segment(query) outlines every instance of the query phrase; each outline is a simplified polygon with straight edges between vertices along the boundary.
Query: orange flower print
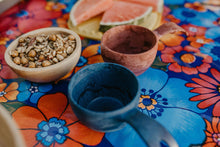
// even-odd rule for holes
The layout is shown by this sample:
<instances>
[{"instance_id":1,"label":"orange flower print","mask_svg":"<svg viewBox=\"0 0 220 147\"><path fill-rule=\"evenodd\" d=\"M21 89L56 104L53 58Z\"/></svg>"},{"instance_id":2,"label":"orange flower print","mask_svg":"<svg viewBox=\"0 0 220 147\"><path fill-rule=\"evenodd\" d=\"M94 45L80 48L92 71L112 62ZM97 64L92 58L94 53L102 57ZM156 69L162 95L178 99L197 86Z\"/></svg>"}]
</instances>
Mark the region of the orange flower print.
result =
<instances>
[{"instance_id":1,"label":"orange flower print","mask_svg":"<svg viewBox=\"0 0 220 147\"><path fill-rule=\"evenodd\" d=\"M192 3L187 3L184 5L186 8L190 8L200 12L205 12L206 10L204 6L205 5L203 5L199 2L196 2Z\"/></svg>"},{"instance_id":2,"label":"orange flower print","mask_svg":"<svg viewBox=\"0 0 220 147\"><path fill-rule=\"evenodd\" d=\"M206 36L198 36L192 37L194 36L190 36L185 39L189 41L190 41L190 45L196 48L199 48L205 44L212 42L214 41L212 39L208 39L204 37Z\"/></svg>"},{"instance_id":3,"label":"orange flower print","mask_svg":"<svg viewBox=\"0 0 220 147\"><path fill-rule=\"evenodd\" d=\"M9 38L0 36L0 45L6 45L7 41L11 40Z\"/></svg>"},{"instance_id":4,"label":"orange flower print","mask_svg":"<svg viewBox=\"0 0 220 147\"><path fill-rule=\"evenodd\" d=\"M180 36L177 34L165 34L167 35L163 35L160 39L161 43L162 41L164 45L172 47L170 46L179 46L182 42L183 40L184 42L185 38L181 36Z\"/></svg>"},{"instance_id":5,"label":"orange flower print","mask_svg":"<svg viewBox=\"0 0 220 147\"><path fill-rule=\"evenodd\" d=\"M17 87L18 89L18 84L15 82L10 83L7 87L7 84L5 83L1 83L0 86L0 102L5 102L15 100L19 92L18 93Z\"/></svg>"},{"instance_id":6,"label":"orange flower print","mask_svg":"<svg viewBox=\"0 0 220 147\"><path fill-rule=\"evenodd\" d=\"M214 106L212 110L213 117L214 116L220 116L220 108L219 110L220 104L220 72L213 68L210 71L212 75L213 76L208 76L204 74L199 74L199 77L201 78L192 78L192 81L194 81L194 83L187 83L186 86L189 87L193 88L193 89L189 91L191 92L200 94L190 98L190 101L199 101L201 102L197 105L200 109L204 109Z\"/></svg>"},{"instance_id":7,"label":"orange flower print","mask_svg":"<svg viewBox=\"0 0 220 147\"><path fill-rule=\"evenodd\" d=\"M204 147L215 147L220 146L220 124L219 117L213 117L210 123L208 120L204 119L206 123L206 128L205 132L206 136L206 139L203 145L201 146Z\"/></svg>"},{"instance_id":8,"label":"orange flower print","mask_svg":"<svg viewBox=\"0 0 220 147\"><path fill-rule=\"evenodd\" d=\"M51 1L48 1L45 7L46 10L51 11L61 11L61 10L66 8L66 5L59 3Z\"/></svg>"},{"instance_id":9,"label":"orange flower print","mask_svg":"<svg viewBox=\"0 0 220 147\"><path fill-rule=\"evenodd\" d=\"M183 72L189 75L196 74L199 72L206 73L211 66L210 63L212 63L212 57L207 55L200 53L199 49L191 47L192 46L185 46L184 48L181 46L177 46L175 47L167 47L163 50L161 52L161 60L166 63L171 63L168 65L168 69L171 71L178 72L176 73Z\"/></svg>"},{"instance_id":10,"label":"orange flower print","mask_svg":"<svg viewBox=\"0 0 220 147\"><path fill-rule=\"evenodd\" d=\"M24 106L17 109L12 115L14 119L18 125L24 137L27 146L54 146L52 147L67 146L82 147L86 145L94 146L100 143L104 135L104 133L94 131L83 125L79 121L73 112L70 106L66 97L63 93L57 93L55 94L51 94L42 96L38 103L37 108L29 106Z\"/></svg>"},{"instance_id":11,"label":"orange flower print","mask_svg":"<svg viewBox=\"0 0 220 147\"><path fill-rule=\"evenodd\" d=\"M154 105L158 104L157 103L157 101L149 96L150 95L141 95L141 98L140 96L138 107L142 109L152 110L156 107Z\"/></svg>"},{"instance_id":12,"label":"orange flower print","mask_svg":"<svg viewBox=\"0 0 220 147\"><path fill-rule=\"evenodd\" d=\"M76 72L83 67L89 64L100 63L100 62L104 62L100 54L100 47L99 49L100 44L94 44L96 45L91 45L85 48L82 53L82 56L81 56L79 61L75 69L75 73Z\"/></svg>"},{"instance_id":13,"label":"orange flower print","mask_svg":"<svg viewBox=\"0 0 220 147\"><path fill-rule=\"evenodd\" d=\"M188 32L189 36L196 36L194 35L200 36L204 36L206 32L207 28L203 27L190 24L185 24L181 26L183 28Z\"/></svg>"},{"instance_id":14,"label":"orange flower print","mask_svg":"<svg viewBox=\"0 0 220 147\"><path fill-rule=\"evenodd\" d=\"M67 28L68 26L67 27L67 22L69 18L69 13L65 13L67 14L63 14L62 17L56 19L56 23L57 23L59 27Z\"/></svg>"},{"instance_id":15,"label":"orange flower print","mask_svg":"<svg viewBox=\"0 0 220 147\"><path fill-rule=\"evenodd\" d=\"M167 22L172 22L177 23L177 24L181 22L180 19L177 18L171 14L169 14L169 16L168 14L164 20L167 20Z\"/></svg>"}]
</instances>

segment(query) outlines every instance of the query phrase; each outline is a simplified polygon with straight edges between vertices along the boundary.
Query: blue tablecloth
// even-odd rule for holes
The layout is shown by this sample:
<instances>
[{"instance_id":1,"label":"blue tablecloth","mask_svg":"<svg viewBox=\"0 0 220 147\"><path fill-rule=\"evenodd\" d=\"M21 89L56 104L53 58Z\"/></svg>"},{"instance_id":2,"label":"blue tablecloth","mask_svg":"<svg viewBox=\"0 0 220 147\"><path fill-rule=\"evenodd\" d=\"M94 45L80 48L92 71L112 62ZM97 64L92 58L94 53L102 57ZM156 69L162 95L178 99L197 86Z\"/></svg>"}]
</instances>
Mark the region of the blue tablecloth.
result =
<instances>
[{"instance_id":1,"label":"blue tablecloth","mask_svg":"<svg viewBox=\"0 0 220 147\"><path fill-rule=\"evenodd\" d=\"M157 56L152 66L144 73L138 77L141 89L140 101L138 106L141 111L159 122L166 128L167 128L177 141L180 147L193 146L198 146L211 147L220 146L220 125L219 121L220 111L220 7L220 1L216 0L180 0L176 1L170 0L165 0L165 3L162 22L173 21L188 31L189 35L171 34L162 37L160 41ZM128 125L119 131L108 133L102 133L94 131L81 124L72 111L67 99L67 87L70 79L75 72L87 65L99 62L103 62L100 52L100 43L101 42L81 37L83 47L82 54L76 68L60 80L51 83L41 84L31 82L18 77L7 65L4 60L4 52L8 45L17 37L24 33L35 29L52 26L67 27L67 23L70 10L76 1L74 0L57 0L57 2L42 0L30 0L28 1L23 1L0 15L0 102L12 115L24 137L27 146L66 146L87 147L91 146L104 147L124 147L145 146L143 142L132 128Z\"/></svg>"}]
</instances>

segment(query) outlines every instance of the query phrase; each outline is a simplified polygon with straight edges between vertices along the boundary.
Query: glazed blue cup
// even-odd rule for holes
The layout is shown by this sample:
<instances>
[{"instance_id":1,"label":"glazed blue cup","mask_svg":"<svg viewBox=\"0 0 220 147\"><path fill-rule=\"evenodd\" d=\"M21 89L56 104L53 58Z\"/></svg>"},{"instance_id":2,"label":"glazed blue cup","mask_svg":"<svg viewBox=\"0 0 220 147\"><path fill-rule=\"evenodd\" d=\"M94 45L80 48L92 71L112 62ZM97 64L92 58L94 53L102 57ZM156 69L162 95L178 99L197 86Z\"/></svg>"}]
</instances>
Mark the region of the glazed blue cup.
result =
<instances>
[{"instance_id":1,"label":"glazed blue cup","mask_svg":"<svg viewBox=\"0 0 220 147\"><path fill-rule=\"evenodd\" d=\"M69 84L68 89L68 95L71 107L76 115L80 121L91 129L103 132L108 132L117 130L122 128L128 123L133 127L145 142L147 144L147 140L151 136L151 132L155 131L151 124L152 122L161 125L141 112L137 108L140 94L139 85L138 81L135 75L129 70L123 66L113 63L96 63L85 67L78 71L72 78Z\"/></svg>"}]
</instances>

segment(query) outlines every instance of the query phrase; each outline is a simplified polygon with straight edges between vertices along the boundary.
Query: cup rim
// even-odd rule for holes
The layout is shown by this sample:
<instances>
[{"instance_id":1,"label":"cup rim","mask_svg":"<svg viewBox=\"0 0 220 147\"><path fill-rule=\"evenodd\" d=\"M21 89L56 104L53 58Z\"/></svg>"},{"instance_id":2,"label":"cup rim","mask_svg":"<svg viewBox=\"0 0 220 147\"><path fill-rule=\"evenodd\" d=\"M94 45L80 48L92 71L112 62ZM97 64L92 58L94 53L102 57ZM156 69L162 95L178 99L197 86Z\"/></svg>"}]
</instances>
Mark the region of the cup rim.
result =
<instances>
[{"instance_id":1,"label":"cup rim","mask_svg":"<svg viewBox=\"0 0 220 147\"><path fill-rule=\"evenodd\" d=\"M115 116L115 115L123 113L133 109L137 107L138 101L137 99L139 98L140 90L139 82L137 78L134 73L127 68L119 64L107 62L103 62L101 63L97 63L88 65L81 69L74 75L73 76L70 81L68 87L68 95L70 102L71 100L70 105L71 103L71 102L75 104L73 105L87 113L88 113L96 115L102 115ZM74 77L75 77L82 72L91 66L94 66L98 64L106 64L110 65L117 66L124 69L130 73L134 78L137 82L137 90L135 96L129 103L122 107L118 109L112 111L108 111L102 112L90 110L79 105L72 97L72 92L73 90L72 85L74 82Z\"/></svg>"},{"instance_id":2,"label":"cup rim","mask_svg":"<svg viewBox=\"0 0 220 147\"><path fill-rule=\"evenodd\" d=\"M81 51L81 40L79 36L73 31L69 30L65 28L55 27L49 27L47 28L43 28L31 31L20 36L11 43L10 44L5 51L4 57L7 64L11 67L12 67L17 70L28 71L36 72L37 71L43 71L52 69L56 67L62 66L63 65L70 60L74 59L77 54L78 51ZM17 43L20 38L29 36L30 35L35 36L36 34L45 33L43 32L48 32L45 34L49 34L55 32L61 32L74 35L74 36L76 39L76 46L73 52L66 58L62 61L57 63L56 64L45 67L36 68L32 68L21 66L18 65L14 63L11 59L10 54L9 56L9 51L14 49L13 46Z\"/></svg>"},{"instance_id":3,"label":"cup rim","mask_svg":"<svg viewBox=\"0 0 220 147\"><path fill-rule=\"evenodd\" d=\"M132 25L133 24L129 25L120 25L112 28L106 31L103 35L101 39L101 50L103 47L110 52L113 52L114 54L130 56L135 56L145 54L152 50L158 43L156 42L158 42L156 33L153 31L147 28L140 26L136 25ZM109 35L110 32L119 28L123 28L123 29L127 27L131 27L140 28L146 30L151 33L153 34L151 35L155 37L154 39L155 41L149 50L143 51L145 52L135 53L130 54L128 53L124 53L118 52L109 48L108 46L104 44L104 40L107 35Z\"/></svg>"}]
</instances>

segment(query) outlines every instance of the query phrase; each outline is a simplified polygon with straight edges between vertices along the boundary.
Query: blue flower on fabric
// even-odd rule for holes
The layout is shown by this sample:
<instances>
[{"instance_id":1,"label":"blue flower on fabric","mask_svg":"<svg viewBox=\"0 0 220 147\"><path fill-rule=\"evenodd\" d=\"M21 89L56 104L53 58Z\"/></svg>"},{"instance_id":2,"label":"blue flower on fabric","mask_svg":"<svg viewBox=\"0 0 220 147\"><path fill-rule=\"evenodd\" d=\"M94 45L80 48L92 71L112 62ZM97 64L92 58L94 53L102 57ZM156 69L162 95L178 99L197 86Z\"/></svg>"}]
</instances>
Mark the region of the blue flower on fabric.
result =
<instances>
[{"instance_id":1,"label":"blue flower on fabric","mask_svg":"<svg viewBox=\"0 0 220 147\"><path fill-rule=\"evenodd\" d=\"M18 89L19 93L17 97L18 101L19 101L23 102L28 100L32 103L36 104L41 96L45 95L44 94L52 89L52 85L50 84L42 84L32 83L28 81L24 81L19 84L19 88Z\"/></svg>"},{"instance_id":2,"label":"blue flower on fabric","mask_svg":"<svg viewBox=\"0 0 220 147\"><path fill-rule=\"evenodd\" d=\"M192 144L200 144L204 141L205 137L205 133L203 131L205 128L205 123L203 119L200 114L207 110L202 110L197 107L198 102L189 101L190 96L191 97L196 95L190 92L189 93L190 89L184 85L188 82L184 80L176 78L170 78L166 72L160 70L149 68L146 72L141 75L136 78L138 78L141 90L141 102L147 107L140 107L142 112L147 115L153 117L157 121L161 123L174 137L178 143L180 147L184 147L189 146ZM127 125L126 127L118 131L110 133L106 133L106 138L116 147L127 146L125 147L142 146L146 146L131 126ZM124 140L123 142L119 140Z\"/></svg>"},{"instance_id":3,"label":"blue flower on fabric","mask_svg":"<svg viewBox=\"0 0 220 147\"><path fill-rule=\"evenodd\" d=\"M220 45L220 27L218 26L219 27L214 27L207 30L205 34L206 39L207 38L210 38L214 40L214 41L219 43Z\"/></svg>"},{"instance_id":4,"label":"blue flower on fabric","mask_svg":"<svg viewBox=\"0 0 220 147\"><path fill-rule=\"evenodd\" d=\"M68 128L64 125L67 123L63 120L59 120L56 118L50 118L48 122L44 121L43 121L37 125L40 131L36 136L38 141L41 141L42 144L46 146L49 146L55 141L60 144L64 143L64 142L66 139L66 134L70 133L69 132Z\"/></svg>"},{"instance_id":5,"label":"blue flower on fabric","mask_svg":"<svg viewBox=\"0 0 220 147\"><path fill-rule=\"evenodd\" d=\"M220 52L219 51L220 47L220 43L214 42L212 43L206 44L202 47L200 47L200 51L203 53L208 55L212 57L214 61L219 61L220 63Z\"/></svg>"},{"instance_id":6,"label":"blue flower on fabric","mask_svg":"<svg viewBox=\"0 0 220 147\"><path fill-rule=\"evenodd\" d=\"M194 3L196 1L194 0L186 0L186 2ZM202 3L203 2L207 0L195 0L197 1Z\"/></svg>"},{"instance_id":7,"label":"blue flower on fabric","mask_svg":"<svg viewBox=\"0 0 220 147\"><path fill-rule=\"evenodd\" d=\"M218 16L214 13L213 13L210 11L200 12L192 9L186 8L179 8L174 10L173 10L172 14L177 18L181 20L183 22L181 23L186 23L186 24L190 23L194 25L208 27L212 27L216 26L213 22L217 20Z\"/></svg>"}]
</instances>

